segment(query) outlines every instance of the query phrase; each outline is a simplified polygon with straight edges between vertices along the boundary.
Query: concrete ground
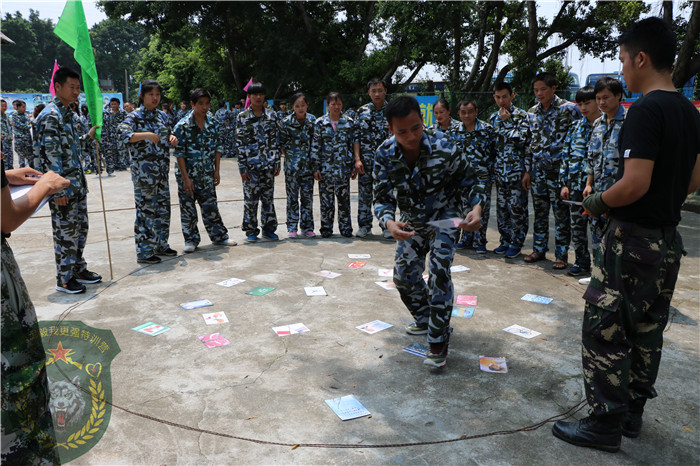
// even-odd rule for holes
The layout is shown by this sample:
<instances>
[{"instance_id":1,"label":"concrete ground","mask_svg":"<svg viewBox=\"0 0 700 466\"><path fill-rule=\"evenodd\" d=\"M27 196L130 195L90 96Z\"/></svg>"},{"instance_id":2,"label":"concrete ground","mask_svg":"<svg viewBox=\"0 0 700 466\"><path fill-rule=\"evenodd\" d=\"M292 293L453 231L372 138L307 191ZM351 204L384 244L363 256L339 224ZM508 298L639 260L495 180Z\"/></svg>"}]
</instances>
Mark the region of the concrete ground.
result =
<instances>
[{"instance_id":1,"label":"concrete ground","mask_svg":"<svg viewBox=\"0 0 700 466\"><path fill-rule=\"evenodd\" d=\"M212 247L205 233L200 250L150 266L136 264L133 235L133 191L128 171L103 180L114 277L111 281L97 177L89 175L90 232L85 253L90 268L106 277L100 285L88 285L87 295L68 295L54 291L55 274L49 211L46 207L9 238L41 320L75 320L112 331L122 350L112 364L113 402L117 406L179 424L235 436L285 443L348 444L357 448L320 448L265 445L186 430L113 409L110 424L99 444L72 464L609 464L699 464L700 452L700 370L698 322L700 318L700 214L685 212L681 228L687 251L676 288L657 387L659 397L648 403L643 432L637 440L623 438L621 452L610 454L571 446L552 437L550 423L539 429L440 444L376 448L372 445L432 442L522 428L564 412L583 400L580 355L580 337L584 287L546 262L528 266L520 259L508 261L492 253L458 252L453 263L472 269L453 274L455 293L479 296L473 319L454 318L448 365L444 370L432 370L401 349L423 339L407 335L402 328L412 320L395 291L378 287L377 268L392 268L394 243L379 239L376 221L372 239L286 240L284 178L277 178L276 203L282 241L246 245L240 227L242 216L242 186L235 161L223 160L219 207L237 247ZM323 400L354 394L373 416L342 422ZM479 371L479 355L507 357L507 375ZM150 320L167 326L172 330L152 338L130 329ZM218 331L232 342L230 346L208 349L196 337ZM172 207L171 246L181 252L183 244L177 205ZM311 332L278 338L271 327L302 322ZM200 314L225 310L230 323L207 327ZM394 325L371 336L354 327L377 319ZM528 340L501 330L515 323L542 333ZM363 269L345 269L349 253L372 254ZM177 304L201 298L213 300L215 306L186 312ZM548 306L520 300L526 292L554 298ZM324 286L328 297L306 297L304 286ZM493 209L488 236L490 250L498 244ZM255 286L272 286L275 290L261 297L244 294ZM247 281L227 289L214 283L233 277ZM343 275L330 280L312 274L325 268ZM171 174L172 203L177 204L175 182ZM316 197L316 226L320 219ZM530 253L531 235L524 250Z\"/></svg>"}]
</instances>

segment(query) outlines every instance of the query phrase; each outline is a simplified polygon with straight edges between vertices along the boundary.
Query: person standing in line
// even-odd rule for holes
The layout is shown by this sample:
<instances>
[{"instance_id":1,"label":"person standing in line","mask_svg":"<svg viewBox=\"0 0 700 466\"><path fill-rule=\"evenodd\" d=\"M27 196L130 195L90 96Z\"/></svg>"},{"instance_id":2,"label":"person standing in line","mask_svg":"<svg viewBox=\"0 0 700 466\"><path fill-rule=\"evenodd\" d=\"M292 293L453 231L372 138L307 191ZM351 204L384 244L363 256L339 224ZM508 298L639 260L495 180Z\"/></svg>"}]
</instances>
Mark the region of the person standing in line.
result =
<instances>
[{"instance_id":1,"label":"person standing in line","mask_svg":"<svg viewBox=\"0 0 700 466\"><path fill-rule=\"evenodd\" d=\"M433 106L433 110L435 117L435 121L431 129L434 131L439 131L444 133L448 138L452 137L453 133L458 132L461 125L460 121L453 119L450 114L451 110L449 102L443 98L439 98Z\"/></svg>"},{"instance_id":2,"label":"person standing in line","mask_svg":"<svg viewBox=\"0 0 700 466\"><path fill-rule=\"evenodd\" d=\"M103 121L102 142L100 146L102 157L106 166L107 176L115 176L113 172L116 170L121 170L123 161L120 153L119 134L119 125L123 122L127 115L125 111L120 108L120 99L111 97L110 101L103 114Z\"/></svg>"},{"instance_id":3,"label":"person standing in line","mask_svg":"<svg viewBox=\"0 0 700 466\"><path fill-rule=\"evenodd\" d=\"M24 101L16 100L14 104L16 111L11 117L11 122L14 139L14 149L18 155L19 167L33 166L33 144L31 132L31 123L26 111L26 105Z\"/></svg>"},{"instance_id":4,"label":"person standing in line","mask_svg":"<svg viewBox=\"0 0 700 466\"><path fill-rule=\"evenodd\" d=\"M6 170L13 169L13 158L14 158L12 146L12 130L9 117L6 113L7 109L7 103L3 98L0 102L0 150L2 155L3 164Z\"/></svg>"}]
</instances>

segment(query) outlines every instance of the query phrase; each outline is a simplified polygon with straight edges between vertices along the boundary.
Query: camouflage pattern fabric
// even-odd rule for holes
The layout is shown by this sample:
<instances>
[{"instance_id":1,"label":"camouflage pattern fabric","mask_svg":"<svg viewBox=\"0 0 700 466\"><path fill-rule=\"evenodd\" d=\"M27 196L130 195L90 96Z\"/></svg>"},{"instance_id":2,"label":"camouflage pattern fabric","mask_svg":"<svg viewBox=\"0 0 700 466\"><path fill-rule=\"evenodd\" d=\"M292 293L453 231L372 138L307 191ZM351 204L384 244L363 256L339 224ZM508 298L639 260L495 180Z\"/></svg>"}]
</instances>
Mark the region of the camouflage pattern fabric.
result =
<instances>
[{"instance_id":1,"label":"camouflage pattern fabric","mask_svg":"<svg viewBox=\"0 0 700 466\"><path fill-rule=\"evenodd\" d=\"M124 159L122 145L120 139L119 127L128 114L120 107L115 114L109 107L106 107L103 116L102 136L100 149L101 149L100 155L103 157L107 173L110 174L116 169L121 169L126 163Z\"/></svg>"},{"instance_id":2,"label":"camouflage pattern fabric","mask_svg":"<svg viewBox=\"0 0 700 466\"><path fill-rule=\"evenodd\" d=\"M287 219L287 228L288 232L296 232L298 226L304 231L313 231L314 227L313 208L314 179L313 174L304 174L291 172L285 172L285 185L287 197L286 211Z\"/></svg>"},{"instance_id":3,"label":"camouflage pattern fabric","mask_svg":"<svg viewBox=\"0 0 700 466\"><path fill-rule=\"evenodd\" d=\"M378 148L390 135L384 113L387 103L378 108L371 102L360 107L357 112L355 120L357 137L360 144L360 158L364 168L364 175L358 175L358 226L371 228L372 224L373 183L372 175L375 155Z\"/></svg>"},{"instance_id":4,"label":"camouflage pattern fabric","mask_svg":"<svg viewBox=\"0 0 700 466\"><path fill-rule=\"evenodd\" d=\"M298 224L302 231L313 230L314 226L313 213L313 192L314 186L313 169L311 157L311 149L314 124L317 117L307 113L304 122L299 122L293 113L282 121L280 128L280 145L285 151L284 169L285 173L285 182L287 197L287 228L289 232L297 231Z\"/></svg>"},{"instance_id":5,"label":"camouflage pattern fabric","mask_svg":"<svg viewBox=\"0 0 700 466\"><path fill-rule=\"evenodd\" d=\"M462 125L461 121L450 118L450 123L447 129L442 129L436 120L430 128L432 132L440 132L444 133L449 140L456 132L460 131L461 125Z\"/></svg>"},{"instance_id":6,"label":"camouflage pattern fabric","mask_svg":"<svg viewBox=\"0 0 700 466\"><path fill-rule=\"evenodd\" d=\"M652 398L657 395L654 385L657 376L663 343L663 331L667 323L670 304L678 275L683 248L682 239L674 228L658 229L659 235L636 236L629 223L612 222L600 247L595 252L593 272L591 282L584 295L585 307L582 335L582 357L585 389L588 402L595 415L624 413L631 400Z\"/></svg>"},{"instance_id":7,"label":"camouflage pattern fabric","mask_svg":"<svg viewBox=\"0 0 700 466\"><path fill-rule=\"evenodd\" d=\"M576 105L556 96L546 111L540 102L528 111L534 116L530 118L531 130L530 155L526 159L526 171L530 172L534 164L538 163L548 168L552 165L559 162L563 156L564 141L572 124L582 117Z\"/></svg>"},{"instance_id":8,"label":"camouflage pattern fabric","mask_svg":"<svg viewBox=\"0 0 700 466\"><path fill-rule=\"evenodd\" d=\"M198 217L195 203L199 204L203 223L208 234L212 242L219 242L229 239L228 231L224 224L219 211L216 191L214 187L199 188L195 187L193 194L188 193L184 190L181 176L177 177L179 199L181 214L181 222L183 234L185 242L191 242L196 246L201 242L201 238L198 228Z\"/></svg>"},{"instance_id":9,"label":"camouflage pattern fabric","mask_svg":"<svg viewBox=\"0 0 700 466\"><path fill-rule=\"evenodd\" d=\"M214 116L219 123L219 135L222 146L222 157L227 158L232 157L235 150L235 146L234 129L235 121L231 112L226 109L226 106L216 111Z\"/></svg>"},{"instance_id":10,"label":"camouflage pattern fabric","mask_svg":"<svg viewBox=\"0 0 700 466\"><path fill-rule=\"evenodd\" d=\"M259 203L261 207L260 221L263 232L273 232L277 229L278 223L274 203L274 172L270 169L266 170L261 170L249 171L250 181L243 181L244 201L244 215L241 229L245 232L246 236L257 235L259 234L257 214Z\"/></svg>"},{"instance_id":11,"label":"camouflage pattern fabric","mask_svg":"<svg viewBox=\"0 0 700 466\"><path fill-rule=\"evenodd\" d=\"M272 110L265 109L263 114L258 118L250 108L239 113L236 122L236 154L238 161L240 174L248 172L269 170L274 171L280 170L281 164L280 159L279 130L277 116Z\"/></svg>"},{"instance_id":12,"label":"camouflage pattern fabric","mask_svg":"<svg viewBox=\"0 0 700 466\"><path fill-rule=\"evenodd\" d=\"M8 115L5 113L0 115L0 134L1 138L0 143L0 149L2 153L4 166L6 170L13 169L13 161L12 138L12 130L10 120Z\"/></svg>"},{"instance_id":13,"label":"camouflage pattern fabric","mask_svg":"<svg viewBox=\"0 0 700 466\"><path fill-rule=\"evenodd\" d=\"M376 154L374 172L374 189L375 215L385 229L387 220L395 220L395 210L399 207L401 220L417 233L406 241L397 242L394 270L394 280L403 302L419 323L429 321L428 341L435 343L444 341L448 334L452 307L453 287L449 270L452 262L458 229L436 230L426 224L430 221L466 216L467 206L481 204L485 201L484 187L488 174L487 167L474 159L470 164L465 154L442 133L424 130L419 157L413 169L407 164L394 137L389 138L379 148ZM422 273L425 267L425 257L429 253L429 278L427 287L422 278Z\"/></svg>"},{"instance_id":14,"label":"camouflage pattern fabric","mask_svg":"<svg viewBox=\"0 0 700 466\"><path fill-rule=\"evenodd\" d=\"M319 182L319 191L321 218L321 225L320 232L322 236L327 237L333 234L333 228L335 212L335 205L337 201L338 221L338 227L341 234L345 236L351 236L353 231L352 226L350 200L350 178L343 180L322 178Z\"/></svg>"},{"instance_id":15,"label":"camouflage pattern fabric","mask_svg":"<svg viewBox=\"0 0 700 466\"><path fill-rule=\"evenodd\" d=\"M625 108L621 105L613 119L608 120L607 114L603 113L594 123L588 147L586 173L594 176L594 192L603 192L608 189L615 183L620 161L620 155L618 151L618 146L619 134L624 122L625 114Z\"/></svg>"},{"instance_id":16,"label":"camouflage pattern fabric","mask_svg":"<svg viewBox=\"0 0 700 466\"><path fill-rule=\"evenodd\" d=\"M88 137L86 138L81 137L81 150L83 158L83 163L84 171L91 170L96 170L96 143ZM86 134L92 126L89 115L81 115L78 121L79 134L81 133L80 129L82 126L82 134Z\"/></svg>"},{"instance_id":17,"label":"camouflage pattern fabric","mask_svg":"<svg viewBox=\"0 0 700 466\"><path fill-rule=\"evenodd\" d=\"M148 111L143 105L129 114L119 126L121 142L131 149L131 176L134 187L136 214L134 228L137 258L144 259L169 248L170 204L170 196L168 180L169 174L169 147L168 139L171 131L166 114L160 110ZM137 132L154 132L160 136L159 142L155 144L147 140L130 143L129 139Z\"/></svg>"},{"instance_id":18,"label":"camouflage pattern fabric","mask_svg":"<svg viewBox=\"0 0 700 466\"><path fill-rule=\"evenodd\" d=\"M14 137L14 149L18 155L19 167L32 166L33 164L33 144L31 132L31 123L28 114L22 114L16 113L12 115L11 120L12 129Z\"/></svg>"},{"instance_id":19,"label":"camouflage pattern fabric","mask_svg":"<svg viewBox=\"0 0 700 466\"><path fill-rule=\"evenodd\" d=\"M76 274L80 273L86 269L87 265L83 255L89 228L86 195L81 198L70 197L67 206L58 206L53 200L49 201L54 243L54 251L57 273L57 285L65 284Z\"/></svg>"},{"instance_id":20,"label":"camouflage pattern fabric","mask_svg":"<svg viewBox=\"0 0 700 466\"><path fill-rule=\"evenodd\" d=\"M45 355L41 340L36 314L12 251L5 238L2 238L2 300L1 304L2 352L2 375L1 379L2 391L1 443L2 447L1 462L9 465L60 464L57 451L52 419L49 407L49 395L45 364Z\"/></svg>"}]
</instances>

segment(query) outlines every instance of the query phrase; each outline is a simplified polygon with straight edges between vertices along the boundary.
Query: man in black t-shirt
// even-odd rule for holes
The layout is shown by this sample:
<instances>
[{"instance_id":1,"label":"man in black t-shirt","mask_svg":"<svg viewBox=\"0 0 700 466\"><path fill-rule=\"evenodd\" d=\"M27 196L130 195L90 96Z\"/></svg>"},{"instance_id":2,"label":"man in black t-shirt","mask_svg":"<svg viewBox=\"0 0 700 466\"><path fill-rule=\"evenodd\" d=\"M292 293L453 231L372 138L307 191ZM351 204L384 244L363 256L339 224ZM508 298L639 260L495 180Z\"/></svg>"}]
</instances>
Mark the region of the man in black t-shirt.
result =
<instances>
[{"instance_id":1,"label":"man in black t-shirt","mask_svg":"<svg viewBox=\"0 0 700 466\"><path fill-rule=\"evenodd\" d=\"M686 98L677 92L671 78L677 40L669 25L659 18L648 18L631 26L619 39L622 69L628 88L643 95L629 110L620 135L619 152L622 158L616 183L604 192L597 192L584 199L583 206L595 218L607 213L607 225L601 246L596 252L591 282L583 297L585 302L582 337L582 357L585 388L592 415L578 422L558 421L553 427L554 436L573 444L612 452L619 450L622 435L635 438L641 431L643 410L646 400L657 396L654 387L660 361L664 330L683 252L681 237L676 230L685 197L700 185L700 114Z\"/></svg>"}]
</instances>

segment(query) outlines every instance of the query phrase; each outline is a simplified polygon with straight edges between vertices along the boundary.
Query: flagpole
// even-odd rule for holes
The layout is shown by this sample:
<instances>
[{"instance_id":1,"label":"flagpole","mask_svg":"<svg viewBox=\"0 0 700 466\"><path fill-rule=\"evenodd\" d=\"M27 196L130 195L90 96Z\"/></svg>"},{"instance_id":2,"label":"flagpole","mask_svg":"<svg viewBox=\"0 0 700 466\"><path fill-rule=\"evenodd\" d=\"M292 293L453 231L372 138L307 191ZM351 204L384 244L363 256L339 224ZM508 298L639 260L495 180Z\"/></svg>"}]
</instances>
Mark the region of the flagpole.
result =
<instances>
[{"instance_id":1,"label":"flagpole","mask_svg":"<svg viewBox=\"0 0 700 466\"><path fill-rule=\"evenodd\" d=\"M99 144L97 140L95 140L96 154L97 170L100 188L100 192L102 205L102 210L105 230L106 236L106 240L110 273L110 280L114 280L111 254L110 241L109 237L105 203L104 194L101 175L101 158L99 150Z\"/></svg>"}]
</instances>

